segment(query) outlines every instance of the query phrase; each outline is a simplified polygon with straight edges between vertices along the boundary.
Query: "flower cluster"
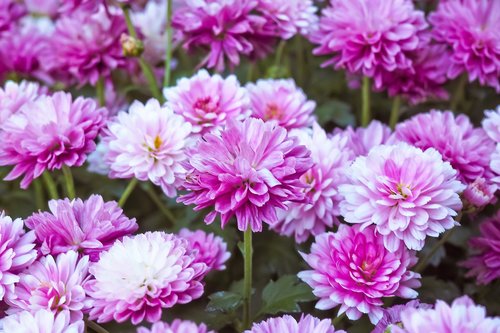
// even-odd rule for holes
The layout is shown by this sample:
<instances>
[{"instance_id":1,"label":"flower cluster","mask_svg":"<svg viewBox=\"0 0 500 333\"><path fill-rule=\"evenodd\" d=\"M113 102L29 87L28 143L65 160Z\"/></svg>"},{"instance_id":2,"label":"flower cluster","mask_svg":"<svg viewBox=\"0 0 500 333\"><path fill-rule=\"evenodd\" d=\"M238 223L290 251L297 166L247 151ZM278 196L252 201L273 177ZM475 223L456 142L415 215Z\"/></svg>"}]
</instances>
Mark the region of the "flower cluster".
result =
<instances>
[{"instance_id":1,"label":"flower cluster","mask_svg":"<svg viewBox=\"0 0 500 333\"><path fill-rule=\"evenodd\" d=\"M282 317L272 318L262 322L254 324L251 330L244 331L247 333L300 333L304 332L319 333L346 333L342 330L335 330L331 323L331 320L327 319L321 320L310 315L302 315L301 319L298 321L290 315L286 315Z\"/></svg>"}]
</instances>

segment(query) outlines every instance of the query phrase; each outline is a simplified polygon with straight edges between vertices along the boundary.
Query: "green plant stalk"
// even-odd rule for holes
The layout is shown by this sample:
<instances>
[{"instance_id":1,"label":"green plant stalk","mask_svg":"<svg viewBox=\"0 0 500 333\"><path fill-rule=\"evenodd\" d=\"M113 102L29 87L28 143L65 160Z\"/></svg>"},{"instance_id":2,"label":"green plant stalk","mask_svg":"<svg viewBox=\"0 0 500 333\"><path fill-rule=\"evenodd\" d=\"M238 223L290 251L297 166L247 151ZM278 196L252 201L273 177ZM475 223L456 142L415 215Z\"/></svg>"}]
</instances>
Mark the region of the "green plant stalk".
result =
<instances>
[{"instance_id":1,"label":"green plant stalk","mask_svg":"<svg viewBox=\"0 0 500 333\"><path fill-rule=\"evenodd\" d=\"M304 67L305 63L304 50L302 38L302 36L298 35L294 38L296 38L297 61L297 79L298 85L299 87L303 87L305 74Z\"/></svg>"},{"instance_id":2,"label":"green plant stalk","mask_svg":"<svg viewBox=\"0 0 500 333\"><path fill-rule=\"evenodd\" d=\"M414 269L415 272L420 273L424 271L428 264L428 263L432 257L441 246L443 246L453 233L454 231L457 227L453 227L453 228L446 231L438 242L436 242L428 254L423 258L422 258Z\"/></svg>"},{"instance_id":3,"label":"green plant stalk","mask_svg":"<svg viewBox=\"0 0 500 333\"><path fill-rule=\"evenodd\" d=\"M138 182L139 181L135 178L132 178L131 180L125 189L125 190L122 194L121 198L119 200L118 205L121 207L123 207L126 202L136 186L137 186Z\"/></svg>"},{"instance_id":4,"label":"green plant stalk","mask_svg":"<svg viewBox=\"0 0 500 333\"><path fill-rule=\"evenodd\" d=\"M401 100L401 95L400 97L399 95L394 97L392 105L389 123L390 128L394 130L395 127L399 119L400 114Z\"/></svg>"},{"instance_id":5,"label":"green plant stalk","mask_svg":"<svg viewBox=\"0 0 500 333\"><path fill-rule=\"evenodd\" d=\"M48 192L50 198L53 199L59 199L59 195L58 192L57 187L52 177L48 171L45 171L42 175L43 180Z\"/></svg>"},{"instance_id":6,"label":"green plant stalk","mask_svg":"<svg viewBox=\"0 0 500 333\"><path fill-rule=\"evenodd\" d=\"M166 47L165 66L165 70L163 86L167 88L170 84L171 76L171 64L173 48L173 42L172 19L172 0L167 0L167 17L166 28L167 40Z\"/></svg>"},{"instance_id":7,"label":"green plant stalk","mask_svg":"<svg viewBox=\"0 0 500 333\"><path fill-rule=\"evenodd\" d=\"M465 88L467 84L467 74L462 74L458 80L457 86L455 90L452 98L450 107L451 111L455 112L459 111L457 109L459 105L460 104L461 104L464 98L465 92Z\"/></svg>"},{"instance_id":8,"label":"green plant stalk","mask_svg":"<svg viewBox=\"0 0 500 333\"><path fill-rule=\"evenodd\" d=\"M93 321L87 320L85 320L85 324L86 328L89 328L93 331L97 333L109 333L109 331L108 331L98 324Z\"/></svg>"},{"instance_id":9,"label":"green plant stalk","mask_svg":"<svg viewBox=\"0 0 500 333\"><path fill-rule=\"evenodd\" d=\"M285 40L281 40L278 46L274 65L277 67L280 66L282 59L284 51L286 45L286 41Z\"/></svg>"},{"instance_id":10,"label":"green plant stalk","mask_svg":"<svg viewBox=\"0 0 500 333\"><path fill-rule=\"evenodd\" d=\"M171 226L175 225L175 221L176 221L175 217L166 206L162 201L156 192L153 187L148 184L146 191L149 196L161 211L165 217L169 220Z\"/></svg>"},{"instance_id":11,"label":"green plant stalk","mask_svg":"<svg viewBox=\"0 0 500 333\"><path fill-rule=\"evenodd\" d=\"M244 233L244 275L243 306L243 325L244 329L248 329L251 323L251 305L252 283L252 258L253 254L252 241L252 230L249 225L247 229Z\"/></svg>"},{"instance_id":12,"label":"green plant stalk","mask_svg":"<svg viewBox=\"0 0 500 333\"><path fill-rule=\"evenodd\" d=\"M333 325L335 329L338 329L338 327L337 327L343 320L346 316L346 314L345 312L340 315L336 317L332 320L332 327Z\"/></svg>"},{"instance_id":13,"label":"green plant stalk","mask_svg":"<svg viewBox=\"0 0 500 333\"><path fill-rule=\"evenodd\" d=\"M104 78L102 77L100 77L96 84L96 96L100 107L105 106L105 85Z\"/></svg>"},{"instance_id":14,"label":"green plant stalk","mask_svg":"<svg viewBox=\"0 0 500 333\"><path fill-rule=\"evenodd\" d=\"M370 90L371 82L370 78L365 76L362 81L362 107L361 122L361 126L366 127L369 123L371 119L370 95Z\"/></svg>"},{"instance_id":15,"label":"green plant stalk","mask_svg":"<svg viewBox=\"0 0 500 333\"><path fill-rule=\"evenodd\" d=\"M64 178L65 179L65 183L67 195L69 199L74 199L76 194L75 191L74 181L71 170L68 166L64 165L62 169Z\"/></svg>"},{"instance_id":16,"label":"green plant stalk","mask_svg":"<svg viewBox=\"0 0 500 333\"><path fill-rule=\"evenodd\" d=\"M43 185L40 180L41 179L34 179L33 184L34 186L35 202L37 209L42 210L45 206L45 202L43 190Z\"/></svg>"}]
</instances>

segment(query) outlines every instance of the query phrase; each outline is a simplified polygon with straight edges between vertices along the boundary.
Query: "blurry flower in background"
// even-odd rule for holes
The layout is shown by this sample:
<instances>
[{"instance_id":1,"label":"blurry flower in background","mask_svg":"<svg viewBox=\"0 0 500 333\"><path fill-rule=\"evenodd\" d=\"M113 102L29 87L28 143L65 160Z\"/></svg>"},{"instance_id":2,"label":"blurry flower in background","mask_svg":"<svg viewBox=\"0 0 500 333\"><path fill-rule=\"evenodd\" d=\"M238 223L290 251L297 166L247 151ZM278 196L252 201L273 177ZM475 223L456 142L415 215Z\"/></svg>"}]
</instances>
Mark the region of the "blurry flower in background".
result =
<instances>
[{"instance_id":1,"label":"blurry flower in background","mask_svg":"<svg viewBox=\"0 0 500 333\"><path fill-rule=\"evenodd\" d=\"M383 310L383 316L371 333L381 333L392 332L391 330L394 325L401 325L401 312L408 308L428 309L432 308L432 305L421 303L417 300L412 300L405 304L397 305L391 307Z\"/></svg>"},{"instance_id":2,"label":"blurry flower in background","mask_svg":"<svg viewBox=\"0 0 500 333\"><path fill-rule=\"evenodd\" d=\"M26 14L26 10L25 6L17 1L13 0L2 0L0 3L0 36L6 31L11 29L15 25L18 20Z\"/></svg>"},{"instance_id":3,"label":"blurry flower in background","mask_svg":"<svg viewBox=\"0 0 500 333\"><path fill-rule=\"evenodd\" d=\"M65 310L55 313L49 310L41 309L32 312L28 311L24 311L5 317L0 320L1 329L3 333L79 333L83 333L85 329L85 324L83 320L71 321L70 312Z\"/></svg>"},{"instance_id":4,"label":"blurry flower in background","mask_svg":"<svg viewBox=\"0 0 500 333\"><path fill-rule=\"evenodd\" d=\"M268 319L259 323L254 323L251 329L244 332L246 333L303 333L307 332L312 333L347 333L342 330L337 330L333 327L330 319L325 319L321 320L308 314L306 315L303 314L298 322L294 317L288 315L284 315L281 317L277 317Z\"/></svg>"},{"instance_id":5,"label":"blurry flower in background","mask_svg":"<svg viewBox=\"0 0 500 333\"><path fill-rule=\"evenodd\" d=\"M137 333L217 333L212 330L208 330L207 326L203 323L199 325L191 321L185 320L176 319L170 324L163 322L157 322L152 325L150 329L144 327L140 327L137 329Z\"/></svg>"},{"instance_id":6,"label":"blurry flower in background","mask_svg":"<svg viewBox=\"0 0 500 333\"><path fill-rule=\"evenodd\" d=\"M0 87L0 130L9 117L18 112L24 104L34 101L39 95L43 95L45 91L44 87L41 87L38 83L26 81L22 81L18 83L11 81L7 81L2 89Z\"/></svg>"},{"instance_id":7,"label":"blurry flower in background","mask_svg":"<svg viewBox=\"0 0 500 333\"><path fill-rule=\"evenodd\" d=\"M350 126L343 130L337 127L334 131L334 135L338 134L339 135L347 138L347 147L354 152L355 157L360 156L364 156L368 154L370 150L374 147L392 142L391 139L392 131L387 125L376 120L372 120L367 127L360 127L354 128Z\"/></svg>"}]
</instances>

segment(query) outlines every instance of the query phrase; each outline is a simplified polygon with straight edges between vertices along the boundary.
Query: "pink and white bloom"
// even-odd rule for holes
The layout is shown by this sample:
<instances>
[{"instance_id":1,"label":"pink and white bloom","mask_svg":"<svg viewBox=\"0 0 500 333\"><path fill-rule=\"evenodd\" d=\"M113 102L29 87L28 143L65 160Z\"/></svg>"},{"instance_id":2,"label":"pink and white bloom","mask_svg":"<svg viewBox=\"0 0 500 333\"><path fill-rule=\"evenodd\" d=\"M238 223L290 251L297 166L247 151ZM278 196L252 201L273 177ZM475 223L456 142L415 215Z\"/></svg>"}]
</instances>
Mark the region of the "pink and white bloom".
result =
<instances>
[{"instance_id":1,"label":"pink and white bloom","mask_svg":"<svg viewBox=\"0 0 500 333\"><path fill-rule=\"evenodd\" d=\"M482 127L490 138L496 143L500 143L500 105L494 110L487 110L483 113L485 113L485 117L482 122Z\"/></svg>"},{"instance_id":2,"label":"pink and white bloom","mask_svg":"<svg viewBox=\"0 0 500 333\"><path fill-rule=\"evenodd\" d=\"M330 319L325 319L321 320L308 314L306 315L303 314L298 322L293 316L285 315L281 317L277 317L268 319L259 323L254 323L251 329L244 332L245 333L319 333L347 333L342 330L337 330L333 327Z\"/></svg>"},{"instance_id":3,"label":"pink and white bloom","mask_svg":"<svg viewBox=\"0 0 500 333\"><path fill-rule=\"evenodd\" d=\"M420 274L410 271L411 267L415 265L418 260L414 252L404 247L400 247L392 252L387 250L384 245L384 240L379 235L374 226L363 227L359 225L349 226L341 224L336 233L323 233L317 237L311 248L311 254L301 254L312 270L300 272L298 276L305 282L313 288L313 292L320 300L316 303L316 308L322 310L328 310L340 305L338 316L345 312L349 319L357 321L363 314L367 314L374 325L383 317L383 297L390 297L415 298L418 294L414 289L420 286Z\"/></svg>"},{"instance_id":4,"label":"pink and white bloom","mask_svg":"<svg viewBox=\"0 0 500 333\"><path fill-rule=\"evenodd\" d=\"M392 328L395 325L401 325L401 312L409 308L429 309L432 308L432 305L421 303L417 300L412 300L405 304L395 305L389 308L383 310L383 316L377 324L375 328L370 333L381 333L392 332Z\"/></svg>"},{"instance_id":5,"label":"pink and white bloom","mask_svg":"<svg viewBox=\"0 0 500 333\"><path fill-rule=\"evenodd\" d=\"M8 316L0 320L1 326L0 332L5 333L83 333L85 330L85 324L83 320L78 320L71 323L70 312L65 310L55 313L46 309L40 309L34 312L24 311Z\"/></svg>"},{"instance_id":6,"label":"pink and white bloom","mask_svg":"<svg viewBox=\"0 0 500 333\"><path fill-rule=\"evenodd\" d=\"M25 81L18 83L11 81L7 81L2 89L0 87L0 129L7 119L12 115L18 112L24 104L35 100L38 96L43 94L43 90L38 83Z\"/></svg>"},{"instance_id":7,"label":"pink and white bloom","mask_svg":"<svg viewBox=\"0 0 500 333\"><path fill-rule=\"evenodd\" d=\"M278 80L268 79L263 79L253 83L246 84L251 103L252 116L267 121L275 121L278 125L290 130L290 129L307 127L311 125L314 119L313 113L317 104L314 101L308 100L306 95L301 89L297 87L293 79L282 79Z\"/></svg>"},{"instance_id":8,"label":"pink and white bloom","mask_svg":"<svg viewBox=\"0 0 500 333\"><path fill-rule=\"evenodd\" d=\"M347 137L348 142L347 147L354 152L355 157L367 155L372 148L384 144L390 144L392 132L390 127L376 120L372 120L367 127L361 127L353 128L350 126L343 130L335 129L334 134L338 134Z\"/></svg>"},{"instance_id":9,"label":"pink and white bloom","mask_svg":"<svg viewBox=\"0 0 500 333\"><path fill-rule=\"evenodd\" d=\"M345 198L340 204L341 213L347 222L360 224L364 227L374 225L388 251L394 252L403 245L413 250L422 250L427 236L436 237L445 230L450 229L456 225L454 218L463 207L459 195L465 188L457 178L457 173L448 162L443 162L441 155L436 150L431 148L424 151L404 143L400 143L396 145L382 145L374 148L365 156L358 157L346 172L349 182L339 186L340 193Z\"/></svg>"},{"instance_id":10,"label":"pink and white bloom","mask_svg":"<svg viewBox=\"0 0 500 333\"><path fill-rule=\"evenodd\" d=\"M203 323L199 325L191 321L185 320L176 319L170 324L160 321L153 324L150 329L144 327L140 327L137 329L137 333L217 333L212 330L208 330L207 326Z\"/></svg>"}]
</instances>

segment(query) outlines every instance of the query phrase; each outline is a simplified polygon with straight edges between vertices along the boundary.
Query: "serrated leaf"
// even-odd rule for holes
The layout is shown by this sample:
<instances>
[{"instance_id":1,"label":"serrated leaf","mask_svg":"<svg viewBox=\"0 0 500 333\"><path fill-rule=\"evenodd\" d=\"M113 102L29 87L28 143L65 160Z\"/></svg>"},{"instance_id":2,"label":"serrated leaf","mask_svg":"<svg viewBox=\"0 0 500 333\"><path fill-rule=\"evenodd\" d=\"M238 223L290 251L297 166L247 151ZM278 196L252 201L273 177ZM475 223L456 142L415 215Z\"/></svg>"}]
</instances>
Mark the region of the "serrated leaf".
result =
<instances>
[{"instance_id":1,"label":"serrated leaf","mask_svg":"<svg viewBox=\"0 0 500 333\"><path fill-rule=\"evenodd\" d=\"M220 291L222 292L217 292L209 296L210 301L207 305L206 310L212 312L220 312L227 313L234 312L242 303L243 299L241 295L237 293L226 291Z\"/></svg>"}]
</instances>

